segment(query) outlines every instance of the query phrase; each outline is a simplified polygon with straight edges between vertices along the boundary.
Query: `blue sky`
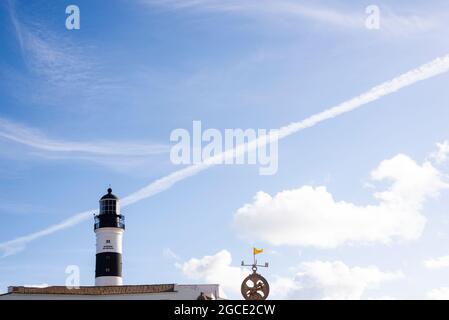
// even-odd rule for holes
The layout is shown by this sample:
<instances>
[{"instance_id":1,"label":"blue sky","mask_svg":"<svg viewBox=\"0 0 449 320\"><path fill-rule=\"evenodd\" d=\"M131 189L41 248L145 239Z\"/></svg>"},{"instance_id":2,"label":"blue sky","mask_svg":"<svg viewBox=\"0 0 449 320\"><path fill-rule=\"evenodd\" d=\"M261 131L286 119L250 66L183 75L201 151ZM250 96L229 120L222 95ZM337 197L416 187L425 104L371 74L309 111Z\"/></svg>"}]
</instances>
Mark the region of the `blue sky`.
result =
<instances>
[{"instance_id":1,"label":"blue sky","mask_svg":"<svg viewBox=\"0 0 449 320\"><path fill-rule=\"evenodd\" d=\"M92 218L10 249L5 243L62 222L76 214L97 208L98 200L110 184L118 196L124 197L181 168L169 162L170 134L176 127L191 130L193 120L201 120L204 128L278 128L330 108L421 65L449 53L447 15L449 5L444 1L370 1L346 2L340 1L188 1L8 1L0 3L1 36L0 67L0 226L0 289L5 290L8 285L65 284L67 265L80 265L82 285L93 285L95 245ZM449 297L448 264L443 258L448 255L448 196L444 141L449 140L448 74L442 74L405 88L355 110L292 135L279 142L279 169L276 175L260 176L256 165L216 166L182 181L164 191L123 208L127 225L124 244L124 280L126 284L220 282L229 297L238 297L238 281L244 273L238 267L241 259L250 260L253 244L266 250L260 259L270 261L270 268L262 271L273 285L273 297L360 298L404 298ZM78 5L81 12L81 30L65 29L65 8L70 4ZM374 4L380 8L380 30L367 30L365 7ZM376 198L374 193L386 190L401 199L400 208L391 209L388 200ZM261 190L273 198L257 206L253 197ZM291 225L297 231L281 237L274 229ZM372 181L371 174L376 167L385 180ZM246 203L256 219L239 213ZM326 192L336 201L321 207ZM306 190L316 202L304 202ZM274 195L290 190L292 198ZM290 209L275 211L275 202ZM339 202L353 205L340 210ZM324 211L334 214L328 221Z\"/></svg>"}]
</instances>

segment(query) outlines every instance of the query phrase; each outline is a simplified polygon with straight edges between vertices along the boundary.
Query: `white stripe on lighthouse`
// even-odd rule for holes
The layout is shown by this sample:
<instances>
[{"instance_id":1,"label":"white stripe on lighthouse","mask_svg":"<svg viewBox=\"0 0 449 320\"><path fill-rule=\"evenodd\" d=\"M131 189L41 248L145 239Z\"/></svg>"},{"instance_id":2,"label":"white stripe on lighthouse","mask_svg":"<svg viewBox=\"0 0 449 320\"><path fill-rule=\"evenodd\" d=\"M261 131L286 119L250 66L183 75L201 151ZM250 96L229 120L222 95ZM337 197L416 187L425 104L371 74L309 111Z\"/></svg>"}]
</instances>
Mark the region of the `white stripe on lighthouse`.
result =
<instances>
[{"instance_id":1,"label":"white stripe on lighthouse","mask_svg":"<svg viewBox=\"0 0 449 320\"><path fill-rule=\"evenodd\" d=\"M124 230L119 228L100 228L95 230L96 236L96 253L111 252L122 253L122 242Z\"/></svg>"},{"instance_id":2,"label":"white stripe on lighthouse","mask_svg":"<svg viewBox=\"0 0 449 320\"><path fill-rule=\"evenodd\" d=\"M103 276L101 277L97 277L95 280L95 286L119 286L123 285L123 282L122 277L110 276Z\"/></svg>"}]
</instances>

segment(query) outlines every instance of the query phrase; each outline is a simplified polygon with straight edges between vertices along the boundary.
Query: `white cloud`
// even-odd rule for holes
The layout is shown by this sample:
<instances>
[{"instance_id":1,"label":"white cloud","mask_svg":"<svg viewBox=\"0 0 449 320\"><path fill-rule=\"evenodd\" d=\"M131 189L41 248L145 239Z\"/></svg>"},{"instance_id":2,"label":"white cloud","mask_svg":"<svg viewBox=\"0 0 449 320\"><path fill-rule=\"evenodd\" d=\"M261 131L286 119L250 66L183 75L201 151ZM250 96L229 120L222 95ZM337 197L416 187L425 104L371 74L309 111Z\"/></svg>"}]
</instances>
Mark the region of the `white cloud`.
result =
<instances>
[{"instance_id":1,"label":"white cloud","mask_svg":"<svg viewBox=\"0 0 449 320\"><path fill-rule=\"evenodd\" d=\"M168 248L164 248L162 253L164 257L176 260L180 260L180 259L179 255L175 253L172 249Z\"/></svg>"},{"instance_id":2,"label":"white cloud","mask_svg":"<svg viewBox=\"0 0 449 320\"><path fill-rule=\"evenodd\" d=\"M327 262L319 261L307 262L301 264L301 270L293 279L289 278L280 278L272 285L274 298L283 299L335 299L339 300L346 299L361 299L367 289L377 288L382 283L403 278L404 276L401 271L393 272L383 272L374 266L364 267L349 267L340 261Z\"/></svg>"},{"instance_id":3,"label":"white cloud","mask_svg":"<svg viewBox=\"0 0 449 320\"><path fill-rule=\"evenodd\" d=\"M349 267L340 261L330 262L315 261L302 263L299 271L294 278L278 277L270 283L271 292L270 299L360 299L367 289L378 287L381 283L402 278L403 274L399 272L383 272L374 266L364 267ZM240 287L243 280L251 271L232 266L232 256L227 250L223 250L213 255L200 258L193 258L182 264L178 265L184 275L193 280L219 284L232 298L240 298Z\"/></svg>"},{"instance_id":4,"label":"white cloud","mask_svg":"<svg viewBox=\"0 0 449 320\"><path fill-rule=\"evenodd\" d=\"M431 154L430 158L436 162L437 164L441 164L448 160L449 156L449 141L443 141L445 142L437 143L437 148L439 149L435 152Z\"/></svg>"},{"instance_id":5,"label":"white cloud","mask_svg":"<svg viewBox=\"0 0 449 320\"><path fill-rule=\"evenodd\" d=\"M438 288L430 290L427 294L427 296L429 299L440 300L449 300L449 287L440 287L442 288Z\"/></svg>"},{"instance_id":6,"label":"white cloud","mask_svg":"<svg viewBox=\"0 0 449 320\"><path fill-rule=\"evenodd\" d=\"M427 268L432 269L436 269L445 268L449 267L449 256L444 256L436 258L425 260L424 263L424 264Z\"/></svg>"},{"instance_id":7,"label":"white cloud","mask_svg":"<svg viewBox=\"0 0 449 320\"><path fill-rule=\"evenodd\" d=\"M323 299L360 299L367 288L375 287L384 282L399 279L403 277L402 272L386 272L380 271L376 266L362 267L349 267L340 261L332 262L326 262L316 261L303 263L304 273L297 275L296 281L303 283L303 289L315 291L317 289L322 291L323 295Z\"/></svg>"},{"instance_id":8,"label":"white cloud","mask_svg":"<svg viewBox=\"0 0 449 320\"><path fill-rule=\"evenodd\" d=\"M250 272L239 267L232 266L232 258L230 252L226 250L223 250L211 256L205 256L199 259L193 258L182 264L177 265L182 271L185 276L196 281L204 281L205 283L220 284L222 291L220 294L226 296L225 292L232 297L237 297L240 291L240 287L243 280Z\"/></svg>"},{"instance_id":9,"label":"white cloud","mask_svg":"<svg viewBox=\"0 0 449 320\"><path fill-rule=\"evenodd\" d=\"M449 186L442 179L440 174L429 162L419 165L406 155L397 155L391 159L383 161L371 175L373 180L381 181L386 180L391 182L391 186L383 192L377 192L373 195L379 200L379 204L362 206L344 201L336 201L330 192L324 187L303 186L297 189L282 191L273 197L264 192L257 192L253 203L249 203L238 209L234 217L235 226L241 234L255 240L261 240L274 245L291 245L330 248L348 243L363 242L375 242L388 243L395 239L413 240L420 236L425 225L426 219L422 213L424 201L430 197L438 196L440 190Z\"/></svg>"},{"instance_id":10,"label":"white cloud","mask_svg":"<svg viewBox=\"0 0 449 320\"><path fill-rule=\"evenodd\" d=\"M270 292L269 299L277 300L294 299L291 294L301 289L301 287L299 283L295 281L295 278L290 278L286 277L276 276L274 281L270 282Z\"/></svg>"}]
</instances>

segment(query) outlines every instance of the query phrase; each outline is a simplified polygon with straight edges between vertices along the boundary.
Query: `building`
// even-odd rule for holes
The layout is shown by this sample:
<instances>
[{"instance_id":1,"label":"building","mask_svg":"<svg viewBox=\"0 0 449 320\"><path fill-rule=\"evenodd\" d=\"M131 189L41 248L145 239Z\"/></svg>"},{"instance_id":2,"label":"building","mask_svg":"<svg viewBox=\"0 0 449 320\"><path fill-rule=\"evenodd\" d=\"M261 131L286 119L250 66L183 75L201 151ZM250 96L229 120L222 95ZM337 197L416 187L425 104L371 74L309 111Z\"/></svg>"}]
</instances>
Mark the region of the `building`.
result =
<instances>
[{"instance_id":1,"label":"building","mask_svg":"<svg viewBox=\"0 0 449 320\"><path fill-rule=\"evenodd\" d=\"M94 217L94 231L96 235L96 253L95 286L81 286L77 288L71 288L63 286L52 286L41 288L17 286L8 287L8 292L0 296L0 300L22 300L26 299L39 300L93 300L97 299L110 300L124 299L151 300L197 300L220 299L220 289L218 284L189 285L167 284L137 285L123 285L122 266L122 245L125 228L125 220L121 212L119 198L111 193L113 189L109 188L107 194L101 197L99 214Z\"/></svg>"},{"instance_id":2,"label":"building","mask_svg":"<svg viewBox=\"0 0 449 320\"><path fill-rule=\"evenodd\" d=\"M202 300L206 299L208 300L219 299L219 285L215 284L209 285L188 285L166 284L158 285L131 285L109 286L82 286L77 289L75 288L71 289L64 286L54 286L42 288L24 287L19 286L13 287L9 287L7 293L0 296L0 300Z\"/></svg>"}]
</instances>

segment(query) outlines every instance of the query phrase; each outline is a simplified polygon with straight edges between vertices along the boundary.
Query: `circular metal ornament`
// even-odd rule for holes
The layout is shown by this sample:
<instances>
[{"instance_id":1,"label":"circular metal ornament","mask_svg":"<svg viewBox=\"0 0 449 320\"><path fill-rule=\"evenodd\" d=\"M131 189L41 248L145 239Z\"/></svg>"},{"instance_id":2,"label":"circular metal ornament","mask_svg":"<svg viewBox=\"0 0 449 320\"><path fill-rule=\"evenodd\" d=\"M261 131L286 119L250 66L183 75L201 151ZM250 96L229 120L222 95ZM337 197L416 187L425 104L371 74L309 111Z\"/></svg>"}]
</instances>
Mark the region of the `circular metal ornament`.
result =
<instances>
[{"instance_id":1,"label":"circular metal ornament","mask_svg":"<svg viewBox=\"0 0 449 320\"><path fill-rule=\"evenodd\" d=\"M241 286L241 292L245 300L266 300L269 294L270 289L268 281L262 276L254 272L244 279Z\"/></svg>"}]
</instances>

